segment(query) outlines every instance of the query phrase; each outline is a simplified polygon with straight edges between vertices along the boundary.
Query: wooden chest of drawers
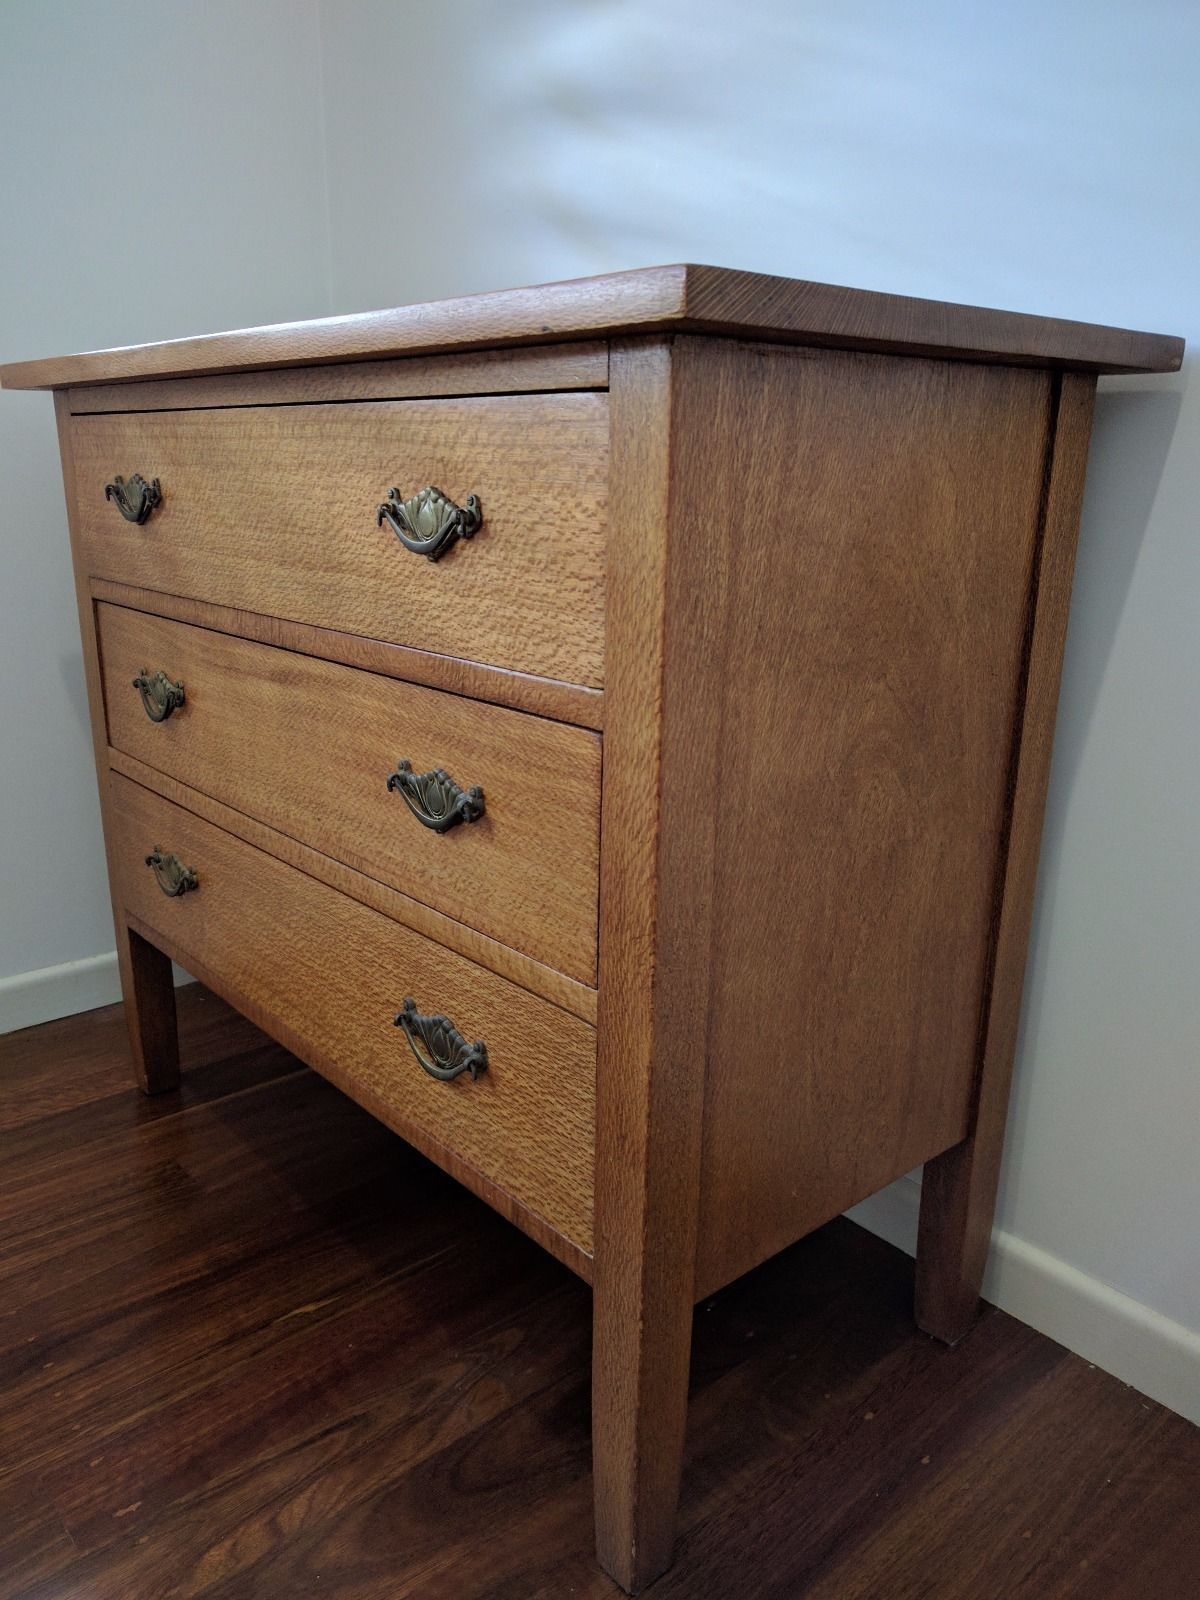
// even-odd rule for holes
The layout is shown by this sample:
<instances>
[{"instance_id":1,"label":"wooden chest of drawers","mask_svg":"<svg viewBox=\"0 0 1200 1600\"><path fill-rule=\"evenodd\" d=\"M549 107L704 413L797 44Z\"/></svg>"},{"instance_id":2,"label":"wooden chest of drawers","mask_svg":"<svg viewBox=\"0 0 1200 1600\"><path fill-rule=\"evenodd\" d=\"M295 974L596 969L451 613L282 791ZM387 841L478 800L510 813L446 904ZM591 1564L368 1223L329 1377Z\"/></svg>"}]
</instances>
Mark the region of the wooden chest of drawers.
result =
<instances>
[{"instance_id":1,"label":"wooden chest of drawers","mask_svg":"<svg viewBox=\"0 0 1200 1600\"><path fill-rule=\"evenodd\" d=\"M668 1564L683 1445L692 1306L700 1298L923 1161L917 1321L949 1341L967 1331L978 1296L994 1202L1096 372L1174 369L1179 340L684 266L342 319L7 367L5 385L55 389L123 983L138 1074L147 1092L173 1089L178 1071L169 957L174 957L583 1275L595 1286L594 1447L599 1558L632 1591Z\"/></svg>"}]
</instances>

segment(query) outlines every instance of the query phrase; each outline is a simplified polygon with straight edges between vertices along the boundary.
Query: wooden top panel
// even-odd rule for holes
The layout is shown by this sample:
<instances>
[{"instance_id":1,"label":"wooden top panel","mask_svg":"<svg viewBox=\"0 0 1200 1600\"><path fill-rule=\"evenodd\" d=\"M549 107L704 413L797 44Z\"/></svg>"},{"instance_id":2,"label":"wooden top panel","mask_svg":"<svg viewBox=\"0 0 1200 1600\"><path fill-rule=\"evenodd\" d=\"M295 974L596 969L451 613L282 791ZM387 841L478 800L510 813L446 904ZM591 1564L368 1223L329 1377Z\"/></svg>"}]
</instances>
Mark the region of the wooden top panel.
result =
<instances>
[{"instance_id":1,"label":"wooden top panel","mask_svg":"<svg viewBox=\"0 0 1200 1600\"><path fill-rule=\"evenodd\" d=\"M409 306L377 312L231 332L1 366L0 383L7 388L54 388L102 382L228 372L604 336L669 331L722 334L785 342L1104 372L1171 371L1181 366L1183 339L1110 327L951 304L699 265L671 265Z\"/></svg>"}]
</instances>

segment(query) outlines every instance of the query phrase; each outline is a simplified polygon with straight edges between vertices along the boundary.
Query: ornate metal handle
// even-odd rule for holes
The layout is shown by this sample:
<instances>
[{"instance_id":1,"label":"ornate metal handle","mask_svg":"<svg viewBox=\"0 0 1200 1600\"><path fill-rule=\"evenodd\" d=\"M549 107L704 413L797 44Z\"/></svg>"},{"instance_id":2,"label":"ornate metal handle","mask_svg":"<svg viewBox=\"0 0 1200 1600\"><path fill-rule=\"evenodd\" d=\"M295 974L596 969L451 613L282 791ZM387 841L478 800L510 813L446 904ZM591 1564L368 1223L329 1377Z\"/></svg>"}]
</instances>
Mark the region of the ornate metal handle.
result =
<instances>
[{"instance_id":1,"label":"ornate metal handle","mask_svg":"<svg viewBox=\"0 0 1200 1600\"><path fill-rule=\"evenodd\" d=\"M175 710L183 706L185 697L183 681L172 681L163 670L159 670L151 674L148 668L144 668L132 681L132 685L138 689L144 709L152 722L160 723L168 719Z\"/></svg>"},{"instance_id":2,"label":"ornate metal handle","mask_svg":"<svg viewBox=\"0 0 1200 1600\"><path fill-rule=\"evenodd\" d=\"M425 826L441 834L460 823L477 821L484 813L485 807L483 790L477 785L464 792L442 768L416 775L409 760L399 760L395 771L387 778L387 790L399 792L413 815Z\"/></svg>"},{"instance_id":3,"label":"ornate metal handle","mask_svg":"<svg viewBox=\"0 0 1200 1600\"><path fill-rule=\"evenodd\" d=\"M136 524L144 524L154 510L162 501L160 480L156 478L150 482L136 472L127 480L118 475L105 486L105 500L114 502L125 519Z\"/></svg>"},{"instance_id":4,"label":"ornate metal handle","mask_svg":"<svg viewBox=\"0 0 1200 1600\"><path fill-rule=\"evenodd\" d=\"M387 500L377 507L377 526L387 522L406 549L436 562L459 538L471 540L482 524L482 511L479 499L474 493L468 496L464 507L460 507L434 486L423 488L407 500L402 500L398 488L389 489Z\"/></svg>"},{"instance_id":5,"label":"ornate metal handle","mask_svg":"<svg viewBox=\"0 0 1200 1600\"><path fill-rule=\"evenodd\" d=\"M468 1071L473 1081L487 1069L487 1052L485 1042L478 1040L469 1045L446 1015L425 1016L419 1013L412 997L407 997L394 1020L396 1026L402 1027L415 1057L426 1073L440 1081L449 1082Z\"/></svg>"},{"instance_id":6,"label":"ornate metal handle","mask_svg":"<svg viewBox=\"0 0 1200 1600\"><path fill-rule=\"evenodd\" d=\"M197 872L183 864L177 855L164 852L156 845L154 849L145 859L145 864L152 868L159 887L167 897L176 897L199 887Z\"/></svg>"}]
</instances>

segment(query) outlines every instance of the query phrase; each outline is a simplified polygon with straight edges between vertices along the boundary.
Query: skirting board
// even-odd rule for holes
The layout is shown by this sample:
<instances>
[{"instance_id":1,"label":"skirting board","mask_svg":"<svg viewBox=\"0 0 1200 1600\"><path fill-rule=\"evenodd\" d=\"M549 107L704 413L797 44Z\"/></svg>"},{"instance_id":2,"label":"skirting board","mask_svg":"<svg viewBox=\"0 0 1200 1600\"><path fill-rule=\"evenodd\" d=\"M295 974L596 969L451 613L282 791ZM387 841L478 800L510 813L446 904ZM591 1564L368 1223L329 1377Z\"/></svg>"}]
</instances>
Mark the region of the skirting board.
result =
<instances>
[{"instance_id":1,"label":"skirting board","mask_svg":"<svg viewBox=\"0 0 1200 1600\"><path fill-rule=\"evenodd\" d=\"M0 979L0 1035L117 1002L121 997L116 950L87 958ZM177 966L175 972L176 987L193 980Z\"/></svg>"},{"instance_id":2,"label":"skirting board","mask_svg":"<svg viewBox=\"0 0 1200 1600\"><path fill-rule=\"evenodd\" d=\"M1200 1334L1136 1301L1016 1235L998 1228L993 1234L983 1294L992 1303L1148 1396L1196 1423L1200 1423ZM919 1179L910 1174L848 1211L849 1218L908 1253L915 1256L920 1195Z\"/></svg>"}]
</instances>

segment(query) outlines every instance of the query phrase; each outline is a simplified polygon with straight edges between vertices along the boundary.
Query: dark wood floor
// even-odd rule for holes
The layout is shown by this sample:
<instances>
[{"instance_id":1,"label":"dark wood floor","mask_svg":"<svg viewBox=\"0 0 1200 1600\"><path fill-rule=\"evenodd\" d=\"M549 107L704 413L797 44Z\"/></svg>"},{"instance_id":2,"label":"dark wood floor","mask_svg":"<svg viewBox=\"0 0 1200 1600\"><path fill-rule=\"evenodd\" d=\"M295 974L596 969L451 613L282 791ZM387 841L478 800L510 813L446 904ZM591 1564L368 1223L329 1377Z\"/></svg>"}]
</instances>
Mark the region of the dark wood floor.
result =
<instances>
[{"instance_id":1,"label":"dark wood floor","mask_svg":"<svg viewBox=\"0 0 1200 1600\"><path fill-rule=\"evenodd\" d=\"M589 1291L544 1253L198 987L181 995L187 1082L181 1095L147 1102L127 1087L127 1054L116 1007L0 1039L0 1594L7 1600L154 1600L195 1595L211 1600L399 1600L558 1600L618 1593L592 1566L588 1427ZM995 1310L952 1352L915 1333L910 1318L911 1262L848 1222L836 1222L699 1308L679 1559L653 1596L830 1600L1196 1600L1200 1595L1200 1431Z\"/></svg>"}]
</instances>

